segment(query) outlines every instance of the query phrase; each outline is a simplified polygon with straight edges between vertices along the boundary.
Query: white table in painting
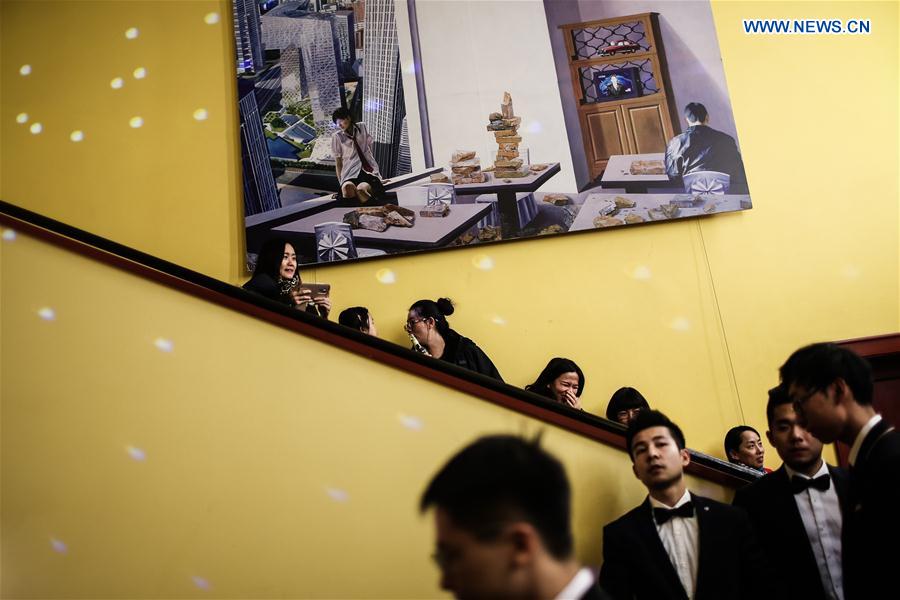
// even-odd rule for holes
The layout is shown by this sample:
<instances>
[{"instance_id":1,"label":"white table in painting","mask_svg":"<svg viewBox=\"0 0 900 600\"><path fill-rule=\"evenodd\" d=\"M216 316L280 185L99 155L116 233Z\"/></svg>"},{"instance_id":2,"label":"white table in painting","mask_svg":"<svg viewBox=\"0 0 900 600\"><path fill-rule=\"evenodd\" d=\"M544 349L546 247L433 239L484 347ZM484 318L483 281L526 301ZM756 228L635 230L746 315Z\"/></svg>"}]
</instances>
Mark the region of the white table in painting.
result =
<instances>
[{"instance_id":1,"label":"white table in painting","mask_svg":"<svg viewBox=\"0 0 900 600\"><path fill-rule=\"evenodd\" d=\"M646 193L649 188L670 187L681 187L681 178L671 178L663 172L662 174L631 174L631 167L634 162L641 161L659 161L664 167L665 161L665 153L648 153L644 154L614 155L609 157L606 167L600 181L601 188L623 188L629 193Z\"/></svg>"},{"instance_id":2,"label":"white table in painting","mask_svg":"<svg viewBox=\"0 0 900 600\"><path fill-rule=\"evenodd\" d=\"M694 196L687 194L656 194L604 193L590 192L585 195L584 202L568 231L590 230L599 228L594 225L594 220L601 215L602 206L608 206L608 202L615 202L616 197L634 201L635 206L630 208L620 208L612 217L625 223L625 216L632 215L642 218L644 222L670 220L743 210L751 207L750 195L711 195ZM670 204L678 206L676 214L672 218L661 217L659 213L650 214L651 210Z\"/></svg>"},{"instance_id":3,"label":"white table in painting","mask_svg":"<svg viewBox=\"0 0 900 600\"><path fill-rule=\"evenodd\" d=\"M444 247L481 220L491 212L491 206L484 204L453 204L449 215L445 217L421 217L418 212L425 206L411 206L405 207L415 211L416 217L413 227L403 227L391 226L381 232L364 229L353 229L353 237L356 245L390 251L426 249ZM316 224L335 221L341 222L345 214L354 209L350 207L331 208L277 227L273 230L286 235L314 239L315 234L314 228Z\"/></svg>"}]
</instances>

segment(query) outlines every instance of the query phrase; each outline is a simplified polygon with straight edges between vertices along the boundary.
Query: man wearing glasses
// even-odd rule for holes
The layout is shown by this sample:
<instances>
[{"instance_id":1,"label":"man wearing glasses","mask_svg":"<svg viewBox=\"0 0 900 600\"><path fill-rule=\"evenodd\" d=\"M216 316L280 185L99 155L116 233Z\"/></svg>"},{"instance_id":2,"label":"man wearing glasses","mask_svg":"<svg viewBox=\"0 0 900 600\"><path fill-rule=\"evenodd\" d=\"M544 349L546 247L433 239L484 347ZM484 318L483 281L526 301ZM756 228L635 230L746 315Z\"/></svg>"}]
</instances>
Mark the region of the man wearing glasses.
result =
<instances>
[{"instance_id":1,"label":"man wearing glasses","mask_svg":"<svg viewBox=\"0 0 900 600\"><path fill-rule=\"evenodd\" d=\"M825 444L839 440L850 446L850 493L843 526L843 575L846 600L884 597L895 584L895 571L900 561L900 516L896 513L900 505L900 434L877 413L872 405L873 385L871 370L866 361L848 349L829 343L818 343L797 350L780 369L781 378L791 397L795 411L802 425Z\"/></svg>"},{"instance_id":2,"label":"man wearing glasses","mask_svg":"<svg viewBox=\"0 0 900 600\"><path fill-rule=\"evenodd\" d=\"M441 587L459 598L531 598L577 600L600 600L609 598L598 586L591 571L579 565L573 555L573 540L570 523L570 486L561 462L541 448L538 442L507 435L496 435L481 438L459 452L435 475L423 495L420 504L422 512L435 507L436 539L435 561L441 572Z\"/></svg>"}]
</instances>

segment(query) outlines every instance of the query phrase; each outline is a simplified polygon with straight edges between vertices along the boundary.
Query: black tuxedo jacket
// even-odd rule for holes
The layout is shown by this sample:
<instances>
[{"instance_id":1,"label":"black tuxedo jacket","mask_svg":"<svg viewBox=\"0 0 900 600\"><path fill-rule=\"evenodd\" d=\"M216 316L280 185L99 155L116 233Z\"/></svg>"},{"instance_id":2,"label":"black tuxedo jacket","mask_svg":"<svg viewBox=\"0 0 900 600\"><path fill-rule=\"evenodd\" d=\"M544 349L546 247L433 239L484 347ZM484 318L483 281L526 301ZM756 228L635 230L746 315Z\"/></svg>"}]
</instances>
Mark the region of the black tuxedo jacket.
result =
<instances>
[{"instance_id":1,"label":"black tuxedo jacket","mask_svg":"<svg viewBox=\"0 0 900 600\"><path fill-rule=\"evenodd\" d=\"M783 465L779 469L761 478L736 492L733 504L747 511L761 546L776 577L775 581L782 594L789 598L804 599L817 599L826 597L810 542L792 491L787 471ZM829 465L828 469L843 512L846 510L849 484L847 475L843 470Z\"/></svg>"},{"instance_id":2,"label":"black tuxedo jacket","mask_svg":"<svg viewBox=\"0 0 900 600\"><path fill-rule=\"evenodd\" d=\"M891 429L888 423L882 419L864 439L854 465L850 468L850 496L843 527L843 558L845 590L845 600L851 600L888 597L896 594L897 572L900 567L900 484L900 431Z\"/></svg>"},{"instance_id":3,"label":"black tuxedo jacket","mask_svg":"<svg viewBox=\"0 0 900 600\"><path fill-rule=\"evenodd\" d=\"M768 570L745 511L706 498L692 494L699 526L699 559L695 600L761 599L770 597L771 584ZM604 590L617 600L631 599L664 600L686 600L687 596L656 530L649 499L604 528L603 548L604 562L601 569L599 581Z\"/></svg>"}]
</instances>

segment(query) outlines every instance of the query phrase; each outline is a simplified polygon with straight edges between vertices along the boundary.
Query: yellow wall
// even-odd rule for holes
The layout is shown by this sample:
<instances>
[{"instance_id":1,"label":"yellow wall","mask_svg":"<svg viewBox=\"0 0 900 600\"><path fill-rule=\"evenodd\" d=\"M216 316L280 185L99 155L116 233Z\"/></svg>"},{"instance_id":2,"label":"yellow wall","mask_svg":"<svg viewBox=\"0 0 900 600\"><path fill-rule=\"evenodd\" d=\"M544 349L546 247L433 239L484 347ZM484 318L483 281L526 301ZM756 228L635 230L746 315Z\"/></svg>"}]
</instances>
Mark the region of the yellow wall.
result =
<instances>
[{"instance_id":1,"label":"yellow wall","mask_svg":"<svg viewBox=\"0 0 900 600\"><path fill-rule=\"evenodd\" d=\"M15 240L0 241L2 368L2 463L0 596L7 598L440 598L437 572L429 560L433 545L430 521L417 515L416 503L428 479L452 453L481 433L498 432L533 434L543 428L545 445L566 463L573 482L577 554L584 562L599 565L601 528L645 496L624 453L510 412L480 400L87 260L19 234ZM692 488L719 499L728 495L722 488L692 480ZM200 589L194 579L201 578L210 588Z\"/></svg>"},{"instance_id":2,"label":"yellow wall","mask_svg":"<svg viewBox=\"0 0 900 600\"><path fill-rule=\"evenodd\" d=\"M685 427L691 446L720 456L723 431L741 421L764 429L764 391L776 382L776 368L793 348L810 341L882 334L900 329L898 238L898 3L716 3L712 6L755 207L752 211L698 220L471 249L314 270L308 276L334 284L336 310L355 304L370 305L386 338L405 343L399 326L411 301L447 294L460 303L451 323L486 349L509 382L527 384L552 355L567 355L580 363L587 373L586 409L601 413L609 394L621 385L633 385ZM0 198L227 280L239 281L242 246L229 9L225 2L2 2L2 144ZM746 36L739 20L750 17L870 17L874 28L870 36ZM14 119L20 111L43 123L44 132L34 136ZM840 80L855 73L863 90L848 95ZM394 283L383 284L375 276L382 268L392 270ZM108 81L119 74L127 80L122 90L111 90ZM200 123L191 117L198 106L209 110L209 119ZM130 74L138 65L148 67L148 77L137 81ZM68 142L70 130L84 129L84 142ZM223 15L217 26L203 22L209 11ZM131 130L128 119L142 114L145 126ZM130 25L141 31L134 41L123 36ZM27 78L17 74L22 63L34 66Z\"/></svg>"}]
</instances>

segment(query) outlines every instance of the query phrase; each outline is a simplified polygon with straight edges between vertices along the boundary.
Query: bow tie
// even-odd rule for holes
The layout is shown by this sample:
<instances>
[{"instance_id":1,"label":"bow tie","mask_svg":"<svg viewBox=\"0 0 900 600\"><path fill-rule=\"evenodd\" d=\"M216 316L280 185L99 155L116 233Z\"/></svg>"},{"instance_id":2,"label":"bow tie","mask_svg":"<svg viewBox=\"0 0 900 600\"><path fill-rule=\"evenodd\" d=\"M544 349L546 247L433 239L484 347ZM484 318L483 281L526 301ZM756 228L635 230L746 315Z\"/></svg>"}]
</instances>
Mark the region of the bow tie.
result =
<instances>
[{"instance_id":1,"label":"bow tie","mask_svg":"<svg viewBox=\"0 0 900 600\"><path fill-rule=\"evenodd\" d=\"M830 485L830 477L827 473L818 477L812 479L795 476L791 477L791 488L793 493L796 494L808 489L813 488L823 492L829 489Z\"/></svg>"},{"instance_id":2,"label":"bow tie","mask_svg":"<svg viewBox=\"0 0 900 600\"><path fill-rule=\"evenodd\" d=\"M694 505L690 501L679 507L672 509L666 509L657 507L653 508L653 515L655 520L658 525L662 525L672 518L676 517L689 518L694 516Z\"/></svg>"}]
</instances>

